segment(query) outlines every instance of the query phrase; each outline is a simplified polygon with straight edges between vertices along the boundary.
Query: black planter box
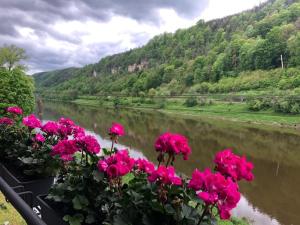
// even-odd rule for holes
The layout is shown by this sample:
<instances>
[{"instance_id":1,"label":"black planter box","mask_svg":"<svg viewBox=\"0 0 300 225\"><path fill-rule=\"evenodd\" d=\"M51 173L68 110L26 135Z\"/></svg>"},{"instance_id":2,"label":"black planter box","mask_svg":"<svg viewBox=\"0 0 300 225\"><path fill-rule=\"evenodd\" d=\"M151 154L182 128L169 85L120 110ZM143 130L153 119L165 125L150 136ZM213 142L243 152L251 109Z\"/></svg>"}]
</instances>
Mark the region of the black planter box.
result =
<instances>
[{"instance_id":1,"label":"black planter box","mask_svg":"<svg viewBox=\"0 0 300 225\"><path fill-rule=\"evenodd\" d=\"M42 220L47 224L50 225L68 225L68 223L63 220L63 215L61 215L50 206L48 201L45 199L46 195L40 195L38 196L37 197L37 202L40 207L40 211Z\"/></svg>"},{"instance_id":2,"label":"black planter box","mask_svg":"<svg viewBox=\"0 0 300 225\"><path fill-rule=\"evenodd\" d=\"M50 188L54 182L54 177L39 178L37 179L32 178L19 175L22 173L18 174L15 169L10 169L10 167L3 164L0 164L0 174L3 179L7 182L9 186L13 187L23 187L23 191L28 191L32 192L33 196L33 202L35 206L36 204L36 197L39 195L48 194Z\"/></svg>"}]
</instances>

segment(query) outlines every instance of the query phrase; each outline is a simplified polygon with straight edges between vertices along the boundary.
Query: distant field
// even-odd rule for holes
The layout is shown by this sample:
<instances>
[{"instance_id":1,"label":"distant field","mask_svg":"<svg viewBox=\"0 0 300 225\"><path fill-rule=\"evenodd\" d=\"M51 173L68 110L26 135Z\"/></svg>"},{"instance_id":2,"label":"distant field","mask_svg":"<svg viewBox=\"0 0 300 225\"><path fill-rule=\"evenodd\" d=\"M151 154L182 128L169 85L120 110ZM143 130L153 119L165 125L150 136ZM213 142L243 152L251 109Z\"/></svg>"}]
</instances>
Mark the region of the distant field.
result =
<instances>
[{"instance_id":1,"label":"distant field","mask_svg":"<svg viewBox=\"0 0 300 225\"><path fill-rule=\"evenodd\" d=\"M256 123L263 123L276 125L299 126L300 122L300 115L295 115L276 113L271 110L268 110L256 112L248 111L246 103L213 102L215 103L209 105L189 107L183 106L183 103L179 101L175 102L165 102L163 106L156 104L134 103L127 101L127 103L125 104L120 103L119 107L126 107L146 109L153 109L169 113L183 114L204 116L213 117L229 120ZM101 101L94 99L78 99L72 102L77 104L94 106L96 107L103 106L110 107L114 107L113 101Z\"/></svg>"}]
</instances>

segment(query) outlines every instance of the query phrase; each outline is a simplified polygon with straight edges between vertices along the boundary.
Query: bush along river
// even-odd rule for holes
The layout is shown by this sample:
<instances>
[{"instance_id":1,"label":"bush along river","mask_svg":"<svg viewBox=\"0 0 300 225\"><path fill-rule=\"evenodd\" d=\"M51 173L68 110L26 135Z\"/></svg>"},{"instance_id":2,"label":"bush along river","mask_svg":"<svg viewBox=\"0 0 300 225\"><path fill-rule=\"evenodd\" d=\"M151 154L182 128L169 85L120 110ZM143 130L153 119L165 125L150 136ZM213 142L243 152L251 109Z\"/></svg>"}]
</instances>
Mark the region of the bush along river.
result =
<instances>
[{"instance_id":1,"label":"bush along river","mask_svg":"<svg viewBox=\"0 0 300 225\"><path fill-rule=\"evenodd\" d=\"M233 212L234 216L247 218L252 224L259 225L265 224L278 225L296 225L300 220L300 215L298 211L300 207L300 136L300 132L295 130L233 122L209 119L202 117L186 117L166 114L154 111L146 111L122 109L95 108L68 103L54 102L45 102L39 115L44 120L55 120L61 117L68 117L97 136L102 147L111 147L107 131L112 122L119 122L124 125L127 132L126 136L122 137L119 144L129 149L132 155L143 156L155 162L157 154L155 153L153 144L157 136L165 132L181 133L188 138L192 149L192 154L188 162L178 159L174 164L182 174L191 174L195 168L213 167L212 161L216 152L230 147L236 153L245 156L256 165L254 171L255 179L250 183L239 183L243 195L238 206Z\"/></svg>"}]
</instances>

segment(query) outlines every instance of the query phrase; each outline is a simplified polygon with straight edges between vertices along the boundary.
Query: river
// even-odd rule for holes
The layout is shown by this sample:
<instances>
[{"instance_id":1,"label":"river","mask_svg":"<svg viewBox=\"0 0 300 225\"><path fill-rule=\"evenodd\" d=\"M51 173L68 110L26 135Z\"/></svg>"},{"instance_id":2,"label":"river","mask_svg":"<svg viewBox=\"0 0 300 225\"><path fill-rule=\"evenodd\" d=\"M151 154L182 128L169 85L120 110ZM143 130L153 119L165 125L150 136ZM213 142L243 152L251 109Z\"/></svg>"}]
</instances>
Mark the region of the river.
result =
<instances>
[{"instance_id":1,"label":"river","mask_svg":"<svg viewBox=\"0 0 300 225\"><path fill-rule=\"evenodd\" d=\"M71 103L45 102L43 108L42 120L55 120L61 117L68 117L97 136L102 147L109 147L107 131L113 121L123 124L126 130L126 136L120 138L120 144L128 147L136 155L143 156L155 162L157 155L153 147L156 137L166 131L180 133L188 137L192 150L192 154L187 162L179 159L175 162L175 166L179 172L190 175L195 168L203 169L207 167L212 167L212 161L215 153L226 148L232 148L236 154L246 155L248 159L254 163L255 180L251 183L241 182L240 187L243 196L237 208L232 213L237 216L246 218L256 225L296 225L300 223L300 132L292 129L234 122L229 122L201 117L191 117L166 114L155 111L149 111L122 109L94 108L86 106L79 106Z\"/></svg>"}]
</instances>

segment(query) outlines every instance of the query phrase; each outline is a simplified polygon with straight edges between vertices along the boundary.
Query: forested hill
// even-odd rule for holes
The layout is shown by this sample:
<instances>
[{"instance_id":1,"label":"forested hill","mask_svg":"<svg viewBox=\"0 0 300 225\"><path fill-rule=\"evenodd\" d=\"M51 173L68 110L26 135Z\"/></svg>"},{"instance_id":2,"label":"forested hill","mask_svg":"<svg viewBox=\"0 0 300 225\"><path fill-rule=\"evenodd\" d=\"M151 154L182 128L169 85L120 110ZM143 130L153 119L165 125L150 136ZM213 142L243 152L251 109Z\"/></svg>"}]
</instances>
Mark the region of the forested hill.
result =
<instances>
[{"instance_id":1,"label":"forested hill","mask_svg":"<svg viewBox=\"0 0 300 225\"><path fill-rule=\"evenodd\" d=\"M223 92L234 92L252 90L271 90L275 89L283 90L300 88L300 0L271 0L255 8L232 16L206 22L200 20L196 25L186 29L180 29L173 33L165 33L155 37L144 46L122 53L103 58L98 63L88 65L82 68L72 68L40 73L34 75L38 91L45 93L56 92L61 94L70 92L82 95L90 95L116 93L127 95L142 95L146 94L159 95L190 93ZM284 69L281 69L281 54L282 56Z\"/></svg>"}]
</instances>

